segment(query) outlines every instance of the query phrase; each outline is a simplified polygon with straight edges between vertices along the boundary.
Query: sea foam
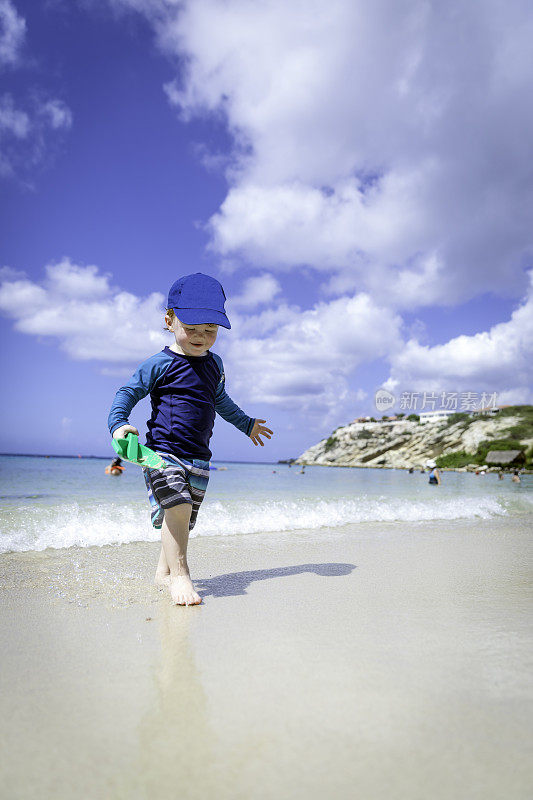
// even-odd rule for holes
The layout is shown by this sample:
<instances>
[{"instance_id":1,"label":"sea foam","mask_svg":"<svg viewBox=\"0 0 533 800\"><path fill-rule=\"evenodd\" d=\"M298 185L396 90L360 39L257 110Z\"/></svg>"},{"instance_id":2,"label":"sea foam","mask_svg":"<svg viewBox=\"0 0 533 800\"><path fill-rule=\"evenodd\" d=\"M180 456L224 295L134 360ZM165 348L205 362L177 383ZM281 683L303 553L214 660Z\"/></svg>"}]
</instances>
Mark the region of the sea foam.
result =
<instances>
[{"instance_id":1,"label":"sea foam","mask_svg":"<svg viewBox=\"0 0 533 800\"><path fill-rule=\"evenodd\" d=\"M533 504L530 494L512 498L494 495L439 497L410 500L404 497L363 495L350 498L315 499L309 498L261 500L252 502L245 499L206 500L201 508L197 524L191 536L229 536L247 534L340 528L352 524L376 522L392 523L466 519L488 519L502 515L532 512ZM74 502L47 506L26 504L13 511L3 512L0 539L0 552L42 551L47 548L88 547L144 541L158 541L161 533L150 526L147 504L143 502L86 504Z\"/></svg>"}]
</instances>

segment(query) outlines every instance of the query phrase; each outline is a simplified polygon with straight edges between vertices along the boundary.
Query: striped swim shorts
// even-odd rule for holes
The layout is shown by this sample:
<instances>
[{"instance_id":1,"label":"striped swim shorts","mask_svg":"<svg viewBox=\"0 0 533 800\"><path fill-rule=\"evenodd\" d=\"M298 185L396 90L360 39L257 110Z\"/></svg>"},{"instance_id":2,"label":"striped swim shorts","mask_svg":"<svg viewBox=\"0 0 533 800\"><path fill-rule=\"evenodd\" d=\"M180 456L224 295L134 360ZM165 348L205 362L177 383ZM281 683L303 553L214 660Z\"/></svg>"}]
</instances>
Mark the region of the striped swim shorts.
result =
<instances>
[{"instance_id":1,"label":"striped swim shorts","mask_svg":"<svg viewBox=\"0 0 533 800\"><path fill-rule=\"evenodd\" d=\"M205 494L209 478L209 463L201 460L186 461L166 453L157 451L169 464L162 469L143 469L143 473L151 507L151 521L154 528L160 529L164 518L164 509L185 503L190 503L192 507L189 530L192 530L195 524L199 508Z\"/></svg>"}]
</instances>

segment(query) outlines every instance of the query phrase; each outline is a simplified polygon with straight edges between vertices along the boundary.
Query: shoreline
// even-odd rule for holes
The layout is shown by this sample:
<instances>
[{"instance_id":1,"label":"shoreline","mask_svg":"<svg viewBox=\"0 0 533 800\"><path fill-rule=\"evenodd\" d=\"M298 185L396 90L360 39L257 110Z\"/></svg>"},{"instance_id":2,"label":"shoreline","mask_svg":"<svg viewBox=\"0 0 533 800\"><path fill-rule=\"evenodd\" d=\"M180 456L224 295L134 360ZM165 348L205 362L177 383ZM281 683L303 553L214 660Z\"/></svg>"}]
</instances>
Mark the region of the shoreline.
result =
<instances>
[{"instance_id":1,"label":"shoreline","mask_svg":"<svg viewBox=\"0 0 533 800\"><path fill-rule=\"evenodd\" d=\"M353 464L315 463L301 460L297 458L290 461L291 466L324 467L355 469L401 470L408 471L410 467L404 466ZM79 460L95 460L108 461L113 458L113 453L107 456L83 455L41 454L17 453L0 453L1 457L41 458L46 459L51 458ZM247 465L251 464L277 466L289 465L289 460L267 461L237 461L221 459L212 459L210 463L215 464L236 464ZM489 473L497 473L501 470L506 474L510 474L517 468L521 474L533 474L533 469L522 467L490 467L484 472ZM475 473L475 469L467 467L438 467L441 472ZM415 474L421 472L420 467L414 467Z\"/></svg>"},{"instance_id":2,"label":"shoreline","mask_svg":"<svg viewBox=\"0 0 533 800\"><path fill-rule=\"evenodd\" d=\"M291 463L298 466L315 467L327 467L353 469L369 469L409 471L410 467L404 466L374 465L358 464L354 465L348 464L335 464L331 463L325 464L296 460ZM533 474L533 469L529 469L522 467L490 467L484 470L485 473L497 473L501 471L505 474L511 474L516 469L522 474ZM471 473L475 473L477 469L465 467L454 468L452 467L438 467L439 471L444 472ZM414 467L414 474L421 474L422 470L418 467ZM425 472L429 471L427 467L423 471Z\"/></svg>"},{"instance_id":3,"label":"shoreline","mask_svg":"<svg viewBox=\"0 0 533 800\"><path fill-rule=\"evenodd\" d=\"M430 523L362 523L334 529L191 539L189 551L191 572L204 603L192 608L177 608L152 584L159 544L143 543L2 554L3 719L1 775L6 794L23 800L46 796L69 800L81 784L87 796L118 800L173 797L272 798L370 797L374 800L454 800L458 797L526 800L533 776L530 760L532 689L529 665L531 592L527 583L533 515L527 517Z\"/></svg>"}]
</instances>

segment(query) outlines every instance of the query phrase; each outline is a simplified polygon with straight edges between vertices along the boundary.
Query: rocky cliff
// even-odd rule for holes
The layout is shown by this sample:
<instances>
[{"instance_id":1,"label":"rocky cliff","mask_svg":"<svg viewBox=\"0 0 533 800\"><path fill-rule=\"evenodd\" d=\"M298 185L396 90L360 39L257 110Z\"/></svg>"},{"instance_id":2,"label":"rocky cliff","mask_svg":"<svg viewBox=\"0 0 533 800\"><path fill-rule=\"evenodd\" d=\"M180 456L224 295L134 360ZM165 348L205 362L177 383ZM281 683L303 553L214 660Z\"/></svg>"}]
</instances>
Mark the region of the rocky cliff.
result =
<instances>
[{"instance_id":1,"label":"rocky cliff","mask_svg":"<svg viewBox=\"0 0 533 800\"><path fill-rule=\"evenodd\" d=\"M297 463L313 465L388 468L421 468L429 458L436 459L454 453L463 453L467 457L462 460L467 461L472 453L472 464L461 464L460 469L476 468L480 462L474 460L474 455L483 442L508 439L521 432L520 441L530 453L533 442L533 426L529 415L526 421L520 407L514 407L503 414L492 417L473 418L460 415L461 419L424 423L405 420L393 422L354 422L336 429L331 436L308 449L297 459Z\"/></svg>"}]
</instances>

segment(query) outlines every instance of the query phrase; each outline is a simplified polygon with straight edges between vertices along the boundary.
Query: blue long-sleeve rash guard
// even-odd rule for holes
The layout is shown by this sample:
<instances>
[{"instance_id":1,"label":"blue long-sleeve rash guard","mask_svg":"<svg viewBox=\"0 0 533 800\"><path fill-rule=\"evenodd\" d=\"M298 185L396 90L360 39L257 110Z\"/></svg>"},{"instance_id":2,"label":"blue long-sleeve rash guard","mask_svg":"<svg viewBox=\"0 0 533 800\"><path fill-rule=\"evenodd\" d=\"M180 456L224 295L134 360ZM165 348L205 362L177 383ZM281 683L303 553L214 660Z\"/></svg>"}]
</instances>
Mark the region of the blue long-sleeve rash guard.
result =
<instances>
[{"instance_id":1,"label":"blue long-sleeve rash guard","mask_svg":"<svg viewBox=\"0 0 533 800\"><path fill-rule=\"evenodd\" d=\"M247 435L251 433L255 420L246 415L226 393L223 363L219 356L209 351L205 356L188 356L176 353L166 346L161 352L150 357L140 365L129 382L120 388L116 394L108 419L108 424L111 435L119 427L128 423L129 416L133 408L141 399L150 394L153 414L147 424L148 430L146 446L184 458L205 460L209 461L212 455L209 446L215 419L215 412Z\"/></svg>"}]
</instances>

